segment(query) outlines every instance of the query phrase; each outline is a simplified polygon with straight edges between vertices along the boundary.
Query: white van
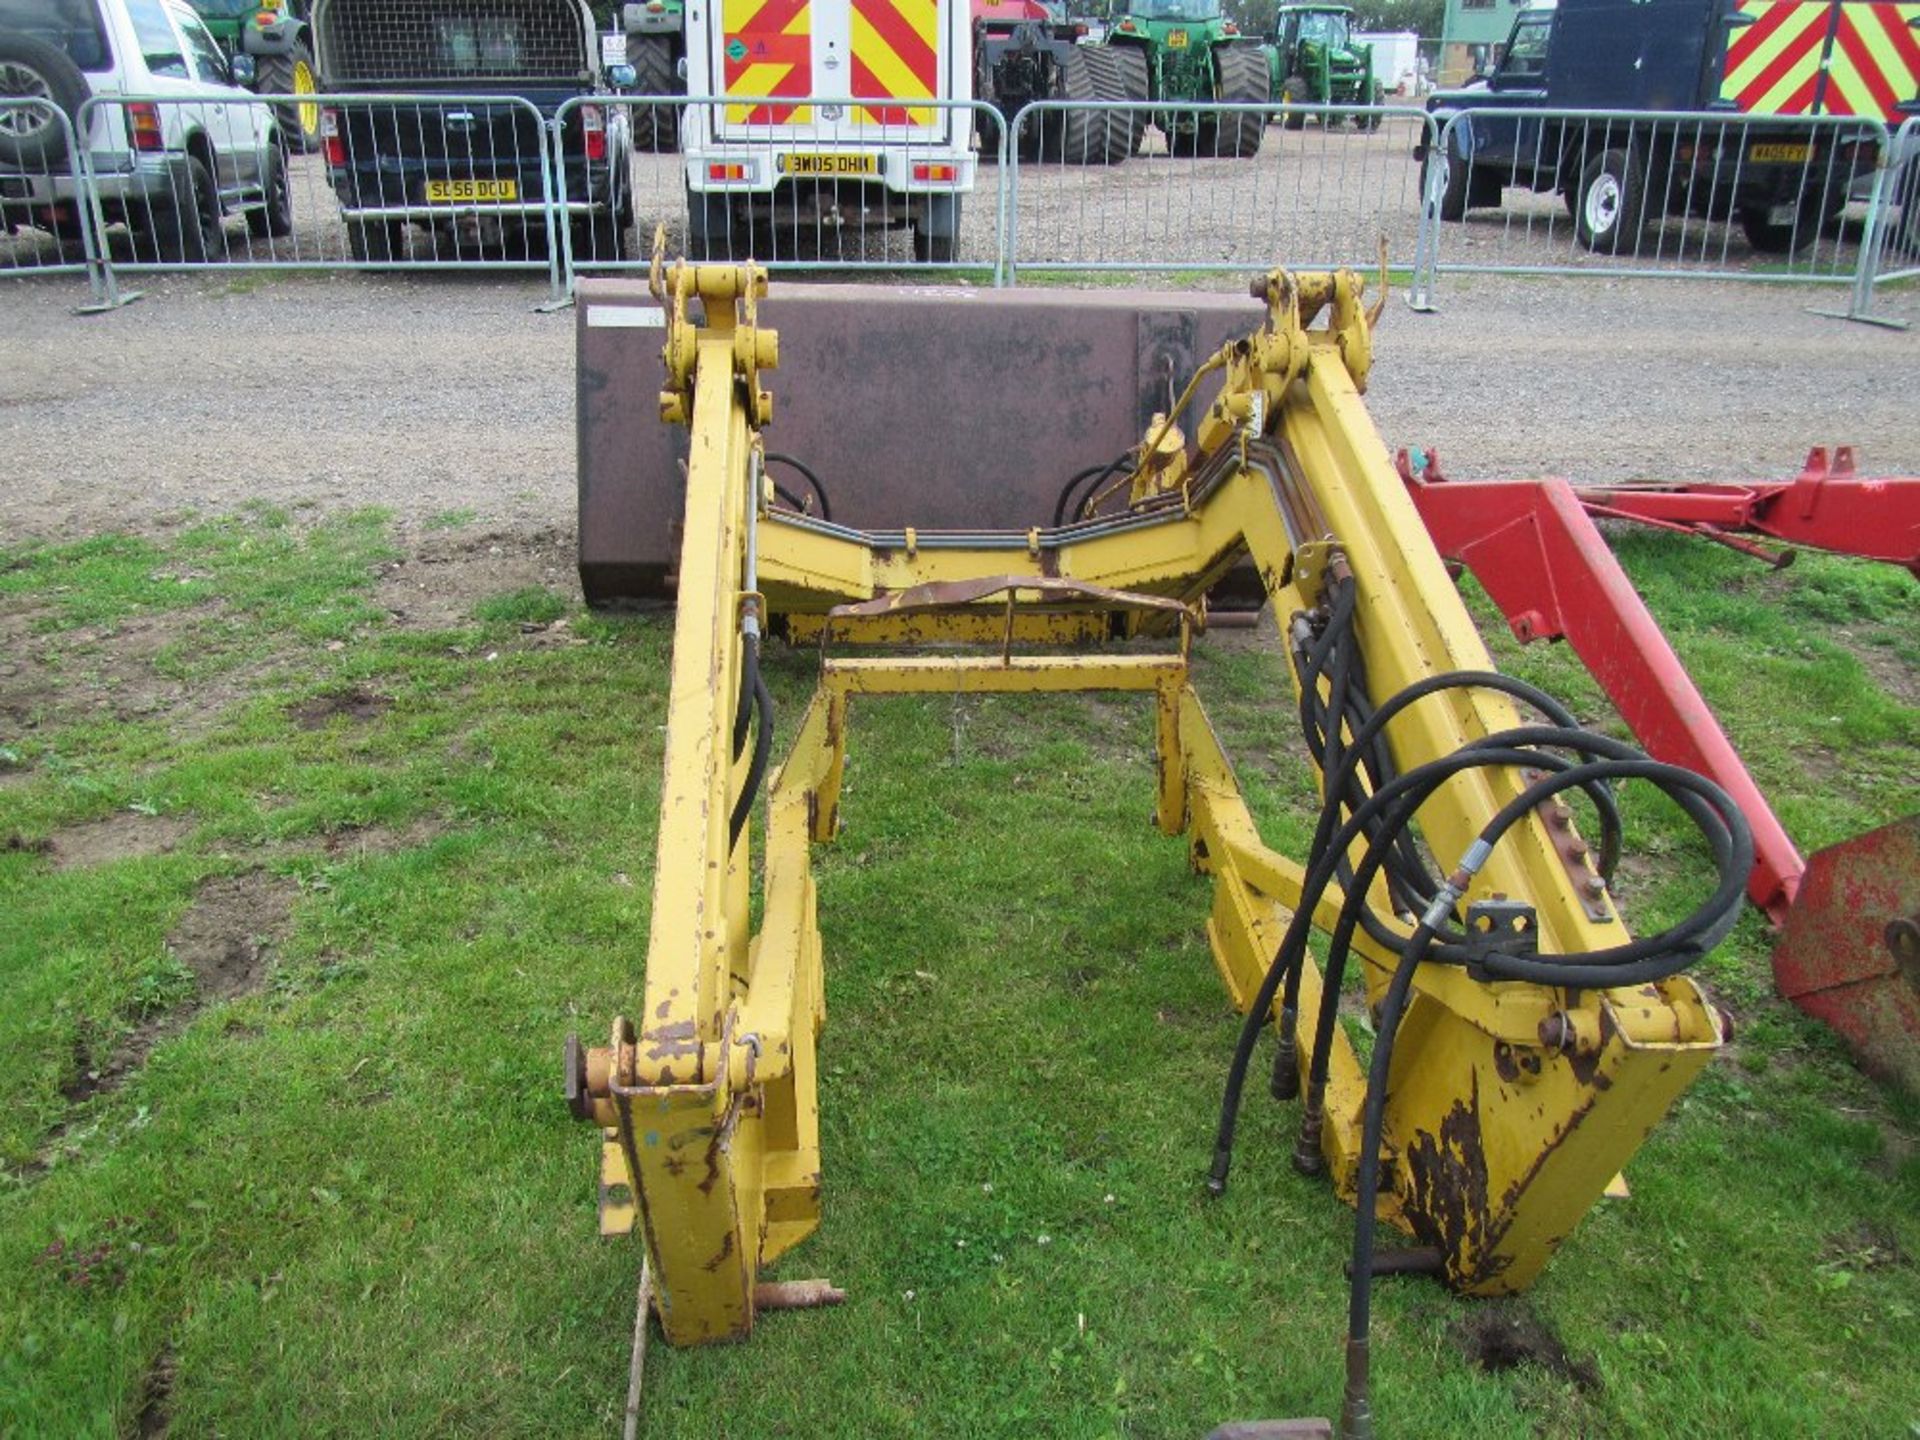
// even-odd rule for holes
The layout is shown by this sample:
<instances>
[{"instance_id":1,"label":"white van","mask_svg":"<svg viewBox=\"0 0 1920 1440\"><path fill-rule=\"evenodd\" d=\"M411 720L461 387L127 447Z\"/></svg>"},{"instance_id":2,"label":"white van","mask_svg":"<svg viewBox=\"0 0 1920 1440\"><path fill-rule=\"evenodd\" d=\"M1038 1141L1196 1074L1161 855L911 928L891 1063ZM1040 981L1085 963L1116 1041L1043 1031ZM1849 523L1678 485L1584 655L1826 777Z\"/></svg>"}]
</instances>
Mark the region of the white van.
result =
<instances>
[{"instance_id":1,"label":"white van","mask_svg":"<svg viewBox=\"0 0 1920 1440\"><path fill-rule=\"evenodd\" d=\"M974 188L973 113L966 108L925 104L928 100L969 101L972 97L971 29L966 0L691 0L687 7L687 86L691 101L681 136L689 215L689 251L697 258L784 258L820 226L911 224L915 258L939 263L953 260L963 197Z\"/></svg>"}]
</instances>

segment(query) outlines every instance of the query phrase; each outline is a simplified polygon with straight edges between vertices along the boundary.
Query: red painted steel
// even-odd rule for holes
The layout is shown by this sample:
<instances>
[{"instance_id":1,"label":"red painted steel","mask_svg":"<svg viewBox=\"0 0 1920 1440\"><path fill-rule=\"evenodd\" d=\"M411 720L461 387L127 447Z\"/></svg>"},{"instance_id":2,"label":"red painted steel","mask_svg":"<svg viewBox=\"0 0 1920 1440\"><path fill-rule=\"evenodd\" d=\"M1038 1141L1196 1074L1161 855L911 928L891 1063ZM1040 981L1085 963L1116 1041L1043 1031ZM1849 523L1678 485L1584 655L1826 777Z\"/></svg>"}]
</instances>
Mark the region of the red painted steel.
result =
<instances>
[{"instance_id":1,"label":"red painted steel","mask_svg":"<svg viewBox=\"0 0 1920 1440\"><path fill-rule=\"evenodd\" d=\"M1856 474L1852 447L1839 445L1830 455L1825 447L1813 447L1802 472L1792 480L1748 485L1655 485L1602 488L1581 487L1577 493L1589 509L1608 518L1632 519L1664 527L1676 526L1745 549L1725 532L1756 533L1779 541L1901 565L1920 578L1920 477L1863 477ZM1779 564L1781 557L1763 556Z\"/></svg>"},{"instance_id":2,"label":"red painted steel","mask_svg":"<svg viewBox=\"0 0 1920 1440\"><path fill-rule=\"evenodd\" d=\"M1426 479L1414 478L1402 452L1401 471L1440 554L1467 567L1502 610L1520 641L1563 638L1572 646L1650 755L1706 774L1728 792L1748 818L1755 837L1755 861L1747 892L1777 926L1786 915L1806 865L1583 506L1579 494L1563 479L1519 483L1446 481L1431 464Z\"/></svg>"},{"instance_id":3,"label":"red painted steel","mask_svg":"<svg viewBox=\"0 0 1920 1440\"><path fill-rule=\"evenodd\" d=\"M1841 1033L1868 1070L1920 1096L1920 816L1911 816L1812 855L1797 899L1786 919L1772 959L1779 993Z\"/></svg>"}]
</instances>

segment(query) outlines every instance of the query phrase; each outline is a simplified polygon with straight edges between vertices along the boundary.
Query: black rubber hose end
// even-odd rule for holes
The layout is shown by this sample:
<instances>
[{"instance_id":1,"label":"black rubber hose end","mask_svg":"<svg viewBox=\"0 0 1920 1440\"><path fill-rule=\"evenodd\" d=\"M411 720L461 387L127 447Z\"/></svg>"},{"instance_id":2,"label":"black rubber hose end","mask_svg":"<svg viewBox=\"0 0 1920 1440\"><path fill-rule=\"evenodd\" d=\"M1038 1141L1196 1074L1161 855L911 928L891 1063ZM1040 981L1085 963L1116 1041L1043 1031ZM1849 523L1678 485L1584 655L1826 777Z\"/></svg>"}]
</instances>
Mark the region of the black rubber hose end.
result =
<instances>
[{"instance_id":1,"label":"black rubber hose end","mask_svg":"<svg viewBox=\"0 0 1920 1440\"><path fill-rule=\"evenodd\" d=\"M1310 1106L1303 1117L1292 1160L1295 1169L1299 1174L1316 1177L1325 1173L1326 1165L1320 1147L1322 1120L1318 1107Z\"/></svg>"},{"instance_id":2,"label":"black rubber hose end","mask_svg":"<svg viewBox=\"0 0 1920 1440\"><path fill-rule=\"evenodd\" d=\"M1231 1166L1231 1151L1229 1147L1216 1145L1211 1170L1206 1183L1207 1193L1214 1198L1218 1198L1226 1194L1229 1171Z\"/></svg>"},{"instance_id":3,"label":"black rubber hose end","mask_svg":"<svg viewBox=\"0 0 1920 1440\"><path fill-rule=\"evenodd\" d=\"M1273 1100L1287 1102L1298 1098L1300 1091L1300 1080L1298 1068L1297 1047L1290 1019L1283 1015L1281 1035L1275 1051L1269 1089Z\"/></svg>"}]
</instances>

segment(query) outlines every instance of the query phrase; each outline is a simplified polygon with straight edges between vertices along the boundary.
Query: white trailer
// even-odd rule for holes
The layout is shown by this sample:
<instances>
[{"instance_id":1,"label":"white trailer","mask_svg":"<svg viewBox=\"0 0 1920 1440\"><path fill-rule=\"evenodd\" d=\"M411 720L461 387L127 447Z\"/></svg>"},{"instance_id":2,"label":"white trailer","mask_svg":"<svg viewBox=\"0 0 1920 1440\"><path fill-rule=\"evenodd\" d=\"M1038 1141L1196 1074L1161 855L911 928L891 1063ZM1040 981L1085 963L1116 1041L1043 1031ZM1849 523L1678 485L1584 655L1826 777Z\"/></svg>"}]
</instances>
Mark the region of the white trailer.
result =
<instances>
[{"instance_id":1,"label":"white trailer","mask_svg":"<svg viewBox=\"0 0 1920 1440\"><path fill-rule=\"evenodd\" d=\"M926 102L972 100L971 29L966 0L691 0L687 7L687 77L690 102L682 135L689 218L689 250L698 257L771 259L794 253L815 226L911 224L916 259L952 261L964 197L974 187L973 116L968 108Z\"/></svg>"},{"instance_id":2,"label":"white trailer","mask_svg":"<svg viewBox=\"0 0 1920 1440\"><path fill-rule=\"evenodd\" d=\"M1418 53L1419 37L1415 32L1356 33L1355 41L1372 45L1373 71L1375 79L1387 93L1409 96L1419 93Z\"/></svg>"}]
</instances>

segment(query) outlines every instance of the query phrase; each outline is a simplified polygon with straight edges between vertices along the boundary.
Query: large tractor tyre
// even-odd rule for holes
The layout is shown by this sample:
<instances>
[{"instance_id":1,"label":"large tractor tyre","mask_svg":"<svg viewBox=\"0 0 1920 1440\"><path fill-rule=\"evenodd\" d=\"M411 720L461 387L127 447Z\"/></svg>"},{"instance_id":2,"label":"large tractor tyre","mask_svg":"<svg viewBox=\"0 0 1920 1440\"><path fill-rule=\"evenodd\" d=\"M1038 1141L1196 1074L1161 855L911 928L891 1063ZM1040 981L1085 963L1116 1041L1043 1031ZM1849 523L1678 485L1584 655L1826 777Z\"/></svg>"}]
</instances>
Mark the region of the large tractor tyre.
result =
<instances>
[{"instance_id":1,"label":"large tractor tyre","mask_svg":"<svg viewBox=\"0 0 1920 1440\"><path fill-rule=\"evenodd\" d=\"M1783 223L1774 221L1766 205L1742 205L1735 210L1735 219L1751 247L1761 254L1791 257L1802 253L1816 244L1829 220L1837 219L1841 206L1822 193L1823 187L1816 183L1799 198L1794 219Z\"/></svg>"},{"instance_id":2,"label":"large tractor tyre","mask_svg":"<svg viewBox=\"0 0 1920 1440\"><path fill-rule=\"evenodd\" d=\"M1636 251L1645 216L1646 171L1632 148L1609 148L1590 157L1582 172L1573 219L1577 239L1589 251L1614 255Z\"/></svg>"},{"instance_id":3,"label":"large tractor tyre","mask_svg":"<svg viewBox=\"0 0 1920 1440\"><path fill-rule=\"evenodd\" d=\"M175 185L171 203L156 203L146 212L147 227L136 238L136 257L164 264L196 265L225 258L224 213L210 166L197 154L189 157Z\"/></svg>"},{"instance_id":4,"label":"large tractor tyre","mask_svg":"<svg viewBox=\"0 0 1920 1440\"><path fill-rule=\"evenodd\" d=\"M1147 55L1139 45L1120 45L1106 47L1122 77L1123 91L1121 98L1138 103L1150 100L1151 72ZM1143 149L1150 118L1149 111L1142 109L1125 112L1124 117L1129 127L1131 155L1139 155Z\"/></svg>"},{"instance_id":5,"label":"large tractor tyre","mask_svg":"<svg viewBox=\"0 0 1920 1440\"><path fill-rule=\"evenodd\" d=\"M317 94L319 90L312 54L305 42L298 42L288 54L260 56L256 61L255 92L262 95L302 97ZM319 149L322 141L320 107L308 100L294 104L275 107L277 123L283 135L289 136L292 148L299 153L312 153Z\"/></svg>"},{"instance_id":6,"label":"large tractor tyre","mask_svg":"<svg viewBox=\"0 0 1920 1440\"><path fill-rule=\"evenodd\" d=\"M1382 122L1382 116L1377 108L1384 104L1384 88L1380 82L1374 81L1371 86L1363 103L1376 107L1371 113L1355 116L1357 126L1369 133L1378 131Z\"/></svg>"},{"instance_id":7,"label":"large tractor tyre","mask_svg":"<svg viewBox=\"0 0 1920 1440\"><path fill-rule=\"evenodd\" d=\"M635 93L647 96L671 96L685 93L684 82L679 79L671 38L660 36L632 36L630 40L629 57L636 74ZM636 106L633 111L634 144L641 152L672 153L679 150L679 108L674 106Z\"/></svg>"},{"instance_id":8,"label":"large tractor tyre","mask_svg":"<svg viewBox=\"0 0 1920 1440\"><path fill-rule=\"evenodd\" d=\"M1270 79L1264 53L1252 44L1231 44L1216 47L1213 54L1216 73L1215 96L1221 103L1262 104L1270 99ZM1250 158L1257 154L1264 137L1266 113L1248 110L1219 113L1213 117L1217 134L1211 152L1221 157Z\"/></svg>"},{"instance_id":9,"label":"large tractor tyre","mask_svg":"<svg viewBox=\"0 0 1920 1440\"><path fill-rule=\"evenodd\" d=\"M1311 91L1304 76L1289 75L1282 84L1281 98L1284 105L1294 107L1313 103ZM1296 109L1288 109L1284 114L1283 123L1285 130L1303 130L1307 118L1306 114Z\"/></svg>"},{"instance_id":10,"label":"large tractor tyre","mask_svg":"<svg viewBox=\"0 0 1920 1440\"><path fill-rule=\"evenodd\" d=\"M247 210L246 219L249 231L256 239L284 238L291 235L293 230L292 204L287 159L282 147L276 144L269 154L263 188L265 203L259 207Z\"/></svg>"},{"instance_id":11,"label":"large tractor tyre","mask_svg":"<svg viewBox=\"0 0 1920 1440\"><path fill-rule=\"evenodd\" d=\"M1071 109L1061 112L1059 158L1069 165L1117 165L1133 154L1135 113L1095 109ZM1074 45L1067 52L1060 66L1059 93L1062 99L1075 102L1128 100L1126 70L1108 47Z\"/></svg>"},{"instance_id":12,"label":"large tractor tyre","mask_svg":"<svg viewBox=\"0 0 1920 1440\"><path fill-rule=\"evenodd\" d=\"M0 31L0 98L42 100L61 110L70 122L90 94L81 70L60 48L19 31ZM67 126L41 106L19 106L0 112L0 163L32 169L46 170L67 157Z\"/></svg>"}]
</instances>

